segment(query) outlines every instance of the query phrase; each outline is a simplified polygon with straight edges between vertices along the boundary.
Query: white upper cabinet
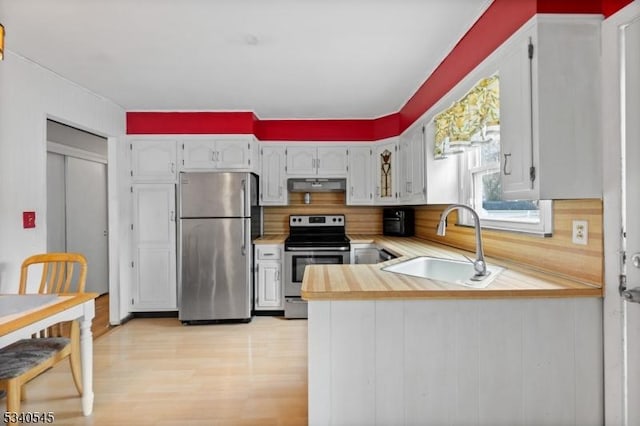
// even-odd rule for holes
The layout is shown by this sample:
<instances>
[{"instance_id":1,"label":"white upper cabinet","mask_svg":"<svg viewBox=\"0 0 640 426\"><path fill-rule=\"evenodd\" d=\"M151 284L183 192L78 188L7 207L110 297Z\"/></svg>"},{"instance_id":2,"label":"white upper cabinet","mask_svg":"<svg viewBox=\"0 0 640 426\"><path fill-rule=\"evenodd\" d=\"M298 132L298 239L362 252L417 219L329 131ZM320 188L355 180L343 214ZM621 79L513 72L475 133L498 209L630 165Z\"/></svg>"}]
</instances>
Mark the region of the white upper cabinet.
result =
<instances>
[{"instance_id":1,"label":"white upper cabinet","mask_svg":"<svg viewBox=\"0 0 640 426\"><path fill-rule=\"evenodd\" d=\"M223 136L216 136L205 139L198 138L190 139L183 139L181 143L182 153L182 170L209 170L252 171L255 164L254 154L257 148L256 147L255 139L251 136L243 135L227 135Z\"/></svg>"},{"instance_id":2,"label":"white upper cabinet","mask_svg":"<svg viewBox=\"0 0 640 426\"><path fill-rule=\"evenodd\" d=\"M176 142L173 140L140 140L130 140L131 162L131 177L133 182L175 182L177 170L176 163Z\"/></svg>"},{"instance_id":3,"label":"white upper cabinet","mask_svg":"<svg viewBox=\"0 0 640 426\"><path fill-rule=\"evenodd\" d=\"M292 176L310 176L337 177L346 176L347 172L347 149L345 145L334 146L336 145L328 146L305 143L288 144L286 149L287 167L287 175Z\"/></svg>"},{"instance_id":4,"label":"white upper cabinet","mask_svg":"<svg viewBox=\"0 0 640 426\"><path fill-rule=\"evenodd\" d=\"M348 149L348 167L347 186L346 203L349 205L369 205L373 204L373 189L372 158L373 151L370 144L359 143L358 146L350 146Z\"/></svg>"},{"instance_id":5,"label":"white upper cabinet","mask_svg":"<svg viewBox=\"0 0 640 426\"><path fill-rule=\"evenodd\" d=\"M374 144L372 164L373 164L374 188L375 188L374 195L375 204L384 205L390 205L397 204L398 198L398 192L396 179L398 175L397 169L399 162L397 156L398 137L393 137Z\"/></svg>"},{"instance_id":6,"label":"white upper cabinet","mask_svg":"<svg viewBox=\"0 0 640 426\"><path fill-rule=\"evenodd\" d=\"M335 146L318 146L317 151L316 163L317 173L320 176L327 176L331 177L340 176L346 176L347 172L347 148L344 146L333 147Z\"/></svg>"},{"instance_id":7,"label":"white upper cabinet","mask_svg":"<svg viewBox=\"0 0 640 426\"><path fill-rule=\"evenodd\" d=\"M600 149L600 94L599 90L600 70L600 17L576 17L538 16L530 21L501 47L497 63L500 80L500 119L502 192L505 199L535 199L598 198L602 196Z\"/></svg>"},{"instance_id":8,"label":"white upper cabinet","mask_svg":"<svg viewBox=\"0 0 640 426\"><path fill-rule=\"evenodd\" d=\"M425 163L425 152L424 131L422 126L415 126L401 135L398 147L399 166L398 177L399 182L398 189L400 202L404 204L422 204L426 202Z\"/></svg>"},{"instance_id":9,"label":"white upper cabinet","mask_svg":"<svg viewBox=\"0 0 640 426\"><path fill-rule=\"evenodd\" d=\"M260 187L260 205L287 205L288 201L288 195L285 170L286 164L285 146L268 143L261 145L260 152L261 164Z\"/></svg>"}]
</instances>

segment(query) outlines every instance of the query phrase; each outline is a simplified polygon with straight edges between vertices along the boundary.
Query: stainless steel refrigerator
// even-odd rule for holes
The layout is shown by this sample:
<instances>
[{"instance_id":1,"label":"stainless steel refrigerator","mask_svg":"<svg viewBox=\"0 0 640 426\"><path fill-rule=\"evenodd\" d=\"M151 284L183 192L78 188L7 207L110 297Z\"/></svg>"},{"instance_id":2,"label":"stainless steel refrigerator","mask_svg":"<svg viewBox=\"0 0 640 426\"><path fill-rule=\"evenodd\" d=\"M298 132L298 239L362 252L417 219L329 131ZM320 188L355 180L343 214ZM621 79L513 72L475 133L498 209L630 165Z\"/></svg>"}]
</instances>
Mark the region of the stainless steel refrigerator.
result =
<instances>
[{"instance_id":1,"label":"stainless steel refrigerator","mask_svg":"<svg viewBox=\"0 0 640 426\"><path fill-rule=\"evenodd\" d=\"M251 321L253 277L252 271L253 261L252 241L261 233L261 214L258 204L258 188L256 175L250 173L222 172L194 172L180 174L178 197L179 211L179 287L179 319L184 322L199 322L230 320Z\"/></svg>"}]
</instances>

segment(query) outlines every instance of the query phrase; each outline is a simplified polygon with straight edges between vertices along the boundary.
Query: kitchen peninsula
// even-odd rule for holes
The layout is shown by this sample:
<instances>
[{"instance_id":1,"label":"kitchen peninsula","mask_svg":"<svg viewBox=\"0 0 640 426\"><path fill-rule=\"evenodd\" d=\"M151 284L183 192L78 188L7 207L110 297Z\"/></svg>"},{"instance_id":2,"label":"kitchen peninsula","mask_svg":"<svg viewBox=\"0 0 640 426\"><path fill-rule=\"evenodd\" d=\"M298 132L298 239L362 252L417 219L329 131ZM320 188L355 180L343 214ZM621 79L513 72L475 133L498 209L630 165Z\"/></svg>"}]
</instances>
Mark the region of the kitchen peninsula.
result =
<instances>
[{"instance_id":1,"label":"kitchen peninsula","mask_svg":"<svg viewBox=\"0 0 640 426\"><path fill-rule=\"evenodd\" d=\"M383 271L380 267L421 255L458 259L469 253L417 239L351 236L352 242L371 242L401 255L398 259L375 265L349 265L309 266L305 272L301 296L309 301L309 424L379 424L602 424L604 417L603 397L602 312L602 288L490 259L488 263L505 268L486 289L478 289Z\"/></svg>"}]
</instances>

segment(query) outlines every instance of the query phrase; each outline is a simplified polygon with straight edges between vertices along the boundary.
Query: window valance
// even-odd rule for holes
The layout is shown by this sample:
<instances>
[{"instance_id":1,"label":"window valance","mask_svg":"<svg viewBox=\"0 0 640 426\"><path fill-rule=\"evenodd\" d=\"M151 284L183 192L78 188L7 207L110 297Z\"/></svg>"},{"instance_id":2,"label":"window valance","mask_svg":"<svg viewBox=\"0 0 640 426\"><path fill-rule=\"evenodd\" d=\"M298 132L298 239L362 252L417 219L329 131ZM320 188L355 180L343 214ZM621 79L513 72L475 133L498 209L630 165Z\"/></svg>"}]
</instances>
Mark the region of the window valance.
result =
<instances>
[{"instance_id":1,"label":"window valance","mask_svg":"<svg viewBox=\"0 0 640 426\"><path fill-rule=\"evenodd\" d=\"M435 143L434 154L435 158L441 158L452 152L450 146L460 146L471 145L473 136L480 132L483 140L486 128L490 126L498 126L500 122L499 117L499 79L498 74L482 80L467 93L463 98L456 102L449 108L434 118L435 128Z\"/></svg>"}]
</instances>

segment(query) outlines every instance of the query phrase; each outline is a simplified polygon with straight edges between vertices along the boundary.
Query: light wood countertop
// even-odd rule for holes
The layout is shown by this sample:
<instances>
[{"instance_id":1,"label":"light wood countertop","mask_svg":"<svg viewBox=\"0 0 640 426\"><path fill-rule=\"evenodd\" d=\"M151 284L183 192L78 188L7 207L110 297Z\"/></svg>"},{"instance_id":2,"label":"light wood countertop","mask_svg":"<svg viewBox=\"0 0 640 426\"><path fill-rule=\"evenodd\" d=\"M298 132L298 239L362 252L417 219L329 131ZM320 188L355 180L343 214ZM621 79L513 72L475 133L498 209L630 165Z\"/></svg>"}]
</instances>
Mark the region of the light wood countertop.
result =
<instances>
[{"instance_id":1,"label":"light wood countertop","mask_svg":"<svg viewBox=\"0 0 640 426\"><path fill-rule=\"evenodd\" d=\"M264 235L260 237L253 241L253 243L257 245L276 244L284 244L284 242L288 235L284 234L275 234L273 235Z\"/></svg>"},{"instance_id":2,"label":"light wood countertop","mask_svg":"<svg viewBox=\"0 0 640 426\"><path fill-rule=\"evenodd\" d=\"M477 289L441 281L409 276L381 270L382 267L418 256L427 256L463 260L465 255L473 259L476 254L415 238L406 238L379 236L349 235L353 244L362 243L375 243L400 257L382 263L367 265L314 265L306 267L302 287L302 297L307 300L360 300L383 299L423 299L436 298L441 299L464 298L472 299L511 298L602 297L602 288L503 261L487 258L487 263L505 268L486 289Z\"/></svg>"}]
</instances>

